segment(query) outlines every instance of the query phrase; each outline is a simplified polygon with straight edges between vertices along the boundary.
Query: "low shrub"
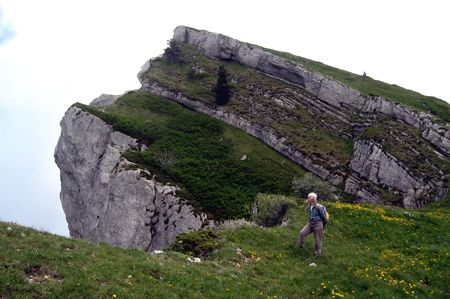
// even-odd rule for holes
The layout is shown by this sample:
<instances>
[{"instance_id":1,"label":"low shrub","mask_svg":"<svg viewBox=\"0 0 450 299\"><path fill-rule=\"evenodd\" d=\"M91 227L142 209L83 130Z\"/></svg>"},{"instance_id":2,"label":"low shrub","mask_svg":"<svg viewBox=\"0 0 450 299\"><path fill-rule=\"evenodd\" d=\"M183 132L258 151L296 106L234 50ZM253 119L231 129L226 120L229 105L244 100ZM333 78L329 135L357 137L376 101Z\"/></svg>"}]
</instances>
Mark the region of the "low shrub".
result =
<instances>
[{"instance_id":1,"label":"low shrub","mask_svg":"<svg viewBox=\"0 0 450 299\"><path fill-rule=\"evenodd\" d=\"M291 199L284 196L262 194L258 194L254 204L253 203L252 220L257 224L265 227L269 227L281 224L283 219L287 213L289 208L297 205L295 201Z\"/></svg>"},{"instance_id":2,"label":"low shrub","mask_svg":"<svg viewBox=\"0 0 450 299\"><path fill-rule=\"evenodd\" d=\"M202 230L188 233L179 234L174 242L171 247L171 251L172 250L198 257L204 257L208 255L218 248L219 235L212 230Z\"/></svg>"},{"instance_id":3,"label":"low shrub","mask_svg":"<svg viewBox=\"0 0 450 299\"><path fill-rule=\"evenodd\" d=\"M254 222L251 222L243 218L240 219L232 219L223 221L219 226L220 229L226 229L233 230L243 228L247 228L245 227L251 228L255 228L259 226Z\"/></svg>"},{"instance_id":4,"label":"low shrub","mask_svg":"<svg viewBox=\"0 0 450 299\"><path fill-rule=\"evenodd\" d=\"M328 183L318 178L310 173L306 173L303 177L299 178L294 178L292 182L292 187L295 195L301 198L306 198L309 193L313 192L317 193L320 200L334 201L335 197L336 188Z\"/></svg>"},{"instance_id":5,"label":"low shrub","mask_svg":"<svg viewBox=\"0 0 450 299\"><path fill-rule=\"evenodd\" d=\"M175 164L177 160L176 155L172 152L165 151L161 151L158 156L159 164L159 165L161 168L162 169L166 169L171 167Z\"/></svg>"}]
</instances>

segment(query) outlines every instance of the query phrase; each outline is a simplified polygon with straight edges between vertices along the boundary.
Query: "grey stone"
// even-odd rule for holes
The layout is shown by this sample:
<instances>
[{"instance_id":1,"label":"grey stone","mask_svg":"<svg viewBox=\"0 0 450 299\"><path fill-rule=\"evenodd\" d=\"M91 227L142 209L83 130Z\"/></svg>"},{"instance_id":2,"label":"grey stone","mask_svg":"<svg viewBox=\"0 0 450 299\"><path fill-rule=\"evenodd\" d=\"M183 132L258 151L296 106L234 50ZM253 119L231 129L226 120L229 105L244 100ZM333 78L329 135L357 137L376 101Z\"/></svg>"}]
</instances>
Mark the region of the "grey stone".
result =
<instances>
[{"instance_id":1,"label":"grey stone","mask_svg":"<svg viewBox=\"0 0 450 299\"><path fill-rule=\"evenodd\" d=\"M111 104L115 102L121 95L114 95L106 94L102 94L97 98L92 101L91 102L89 105L96 106L106 106Z\"/></svg>"},{"instance_id":2,"label":"grey stone","mask_svg":"<svg viewBox=\"0 0 450 299\"><path fill-rule=\"evenodd\" d=\"M149 172L138 168L133 164L121 157L121 153L128 150L143 150L147 147L135 139L113 130L111 125L73 105L66 113L61 122L61 135L55 151L55 160L60 170L61 180L61 201L69 226L71 236L124 247L140 248L149 252L167 247L179 233L200 229L210 223L204 214L197 214L192 207L176 196L176 187L159 184Z\"/></svg>"},{"instance_id":3,"label":"grey stone","mask_svg":"<svg viewBox=\"0 0 450 299\"><path fill-rule=\"evenodd\" d=\"M380 145L372 141L359 140L355 142L353 155L350 164L350 169L353 173L347 178L345 186L345 191L351 194L356 194L360 202L381 202L379 196L361 187L363 181L367 181L396 190L402 194L403 200L403 205L408 208L417 208L424 204L422 197L430 201L440 197L447 192L443 181L426 179L413 175L409 169L401 162L393 156L383 151Z\"/></svg>"},{"instance_id":4,"label":"grey stone","mask_svg":"<svg viewBox=\"0 0 450 299\"><path fill-rule=\"evenodd\" d=\"M345 182L345 192L356 195L356 202L383 203L380 195L367 188L362 187L363 181L369 181L379 186L391 187L406 195L407 190L412 188L429 190L428 200L432 201L442 197L446 192L442 181L438 179L428 183L422 178L414 176L408 168L391 155L386 154L379 145L369 142L359 141L355 143L353 155L350 163L349 172L337 169L329 170L292 146L286 143L286 139L271 127L255 124L245 118L227 111L226 107L221 107L197 100L185 97L182 93L169 90L156 81L148 80L145 76L140 78L142 85L142 90L171 99L191 109L211 116L224 121L231 125L242 129L251 135L258 138L277 151L318 176L334 185L339 185ZM418 199L427 192L415 192L414 207L421 207L425 203Z\"/></svg>"}]
</instances>

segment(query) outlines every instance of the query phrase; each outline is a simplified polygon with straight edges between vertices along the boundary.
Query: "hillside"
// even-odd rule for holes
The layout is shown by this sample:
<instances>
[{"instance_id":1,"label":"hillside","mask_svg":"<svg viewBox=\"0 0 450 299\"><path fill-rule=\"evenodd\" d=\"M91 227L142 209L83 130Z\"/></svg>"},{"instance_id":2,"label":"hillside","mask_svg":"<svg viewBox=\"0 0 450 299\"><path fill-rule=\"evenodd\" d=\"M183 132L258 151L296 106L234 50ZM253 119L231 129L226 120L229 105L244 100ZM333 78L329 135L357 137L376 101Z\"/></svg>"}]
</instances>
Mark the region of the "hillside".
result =
<instances>
[{"instance_id":1,"label":"hillside","mask_svg":"<svg viewBox=\"0 0 450 299\"><path fill-rule=\"evenodd\" d=\"M0 298L220 298L448 298L450 294L450 284L449 217L450 207L448 199L416 211L367 205L352 205L340 203L326 203L332 218L325 231L323 256L319 258L312 256L312 238L307 239L306 249L300 252L295 246L296 237L299 229L305 221L305 213L301 207L294 207L289 214L287 225L267 229L247 227L217 231L219 248L200 263L187 262L187 255L171 251L156 255L151 255L140 250L125 249L60 237L9 223L0 223ZM308 267L313 261L318 267Z\"/></svg>"},{"instance_id":2,"label":"hillside","mask_svg":"<svg viewBox=\"0 0 450 299\"><path fill-rule=\"evenodd\" d=\"M304 181L308 184L301 192L317 191L321 200L357 203L385 204L413 209L422 207L446 197L450 186L450 126L445 115L449 104L396 87L294 56L242 42L220 34L179 26L163 55L148 61L137 76L143 87L119 96L102 95L87 105L76 103L69 108L61 121L61 135L55 150L55 161L61 173L61 200L72 237L150 251L167 248L179 234L214 227L217 220L248 218L257 193L294 195L293 182ZM231 98L218 104L215 92L220 68Z\"/></svg>"}]
</instances>

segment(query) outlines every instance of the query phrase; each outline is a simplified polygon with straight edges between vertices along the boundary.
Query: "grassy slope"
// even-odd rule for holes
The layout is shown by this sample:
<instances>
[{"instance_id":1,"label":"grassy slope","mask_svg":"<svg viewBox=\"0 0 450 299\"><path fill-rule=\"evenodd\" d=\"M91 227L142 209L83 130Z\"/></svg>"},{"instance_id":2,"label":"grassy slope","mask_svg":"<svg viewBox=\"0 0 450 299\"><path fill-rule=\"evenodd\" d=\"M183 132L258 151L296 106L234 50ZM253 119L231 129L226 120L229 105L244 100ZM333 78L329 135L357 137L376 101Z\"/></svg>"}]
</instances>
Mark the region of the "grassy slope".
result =
<instances>
[{"instance_id":1,"label":"grassy slope","mask_svg":"<svg viewBox=\"0 0 450 299\"><path fill-rule=\"evenodd\" d=\"M268 229L247 228L220 231L220 248L200 264L188 264L185 255L174 252L167 252L161 255L150 255L138 250L128 250L59 237L8 223L0 223L0 298L201 298L341 298L448 298L450 291L449 277L450 203L448 198L443 202L432 204L427 209L406 212L402 209L332 203L326 204L332 218L326 229L324 241L324 255L318 259L312 255L312 236L308 237L305 250L300 251L294 246L299 228L305 223L305 213L301 207L293 208L287 226ZM242 248L243 257L236 254L236 248ZM318 267L307 267L311 262L315 262Z\"/></svg>"},{"instance_id":2,"label":"grassy slope","mask_svg":"<svg viewBox=\"0 0 450 299\"><path fill-rule=\"evenodd\" d=\"M417 92L403 88L394 84L390 84L367 77L329 66L320 62L293 55L289 53L277 51L269 49L264 49L281 57L303 65L310 70L330 77L343 83L344 84L353 88L365 95L382 96L391 101L403 104L416 110L428 112L438 117L447 122L450 122L450 105L446 102L437 98L429 96L425 96Z\"/></svg>"},{"instance_id":3,"label":"grassy slope","mask_svg":"<svg viewBox=\"0 0 450 299\"><path fill-rule=\"evenodd\" d=\"M238 218L248 216L250 205L258 192L274 192L288 194L292 193L291 184L294 176L302 176L305 171L261 142L242 131L206 115L189 110L169 100L141 92L130 92L111 106L104 107L102 111L96 108L77 104L81 107L113 124L117 130L122 131L132 136L146 140L152 144L146 152L132 152L125 154L126 158L150 170L151 174L156 174L159 181L169 181L180 185L185 188L179 194L196 206L220 219ZM163 169L159 162L159 153L168 153L176 158L173 165ZM250 158L246 161L239 161L244 154Z\"/></svg>"}]
</instances>

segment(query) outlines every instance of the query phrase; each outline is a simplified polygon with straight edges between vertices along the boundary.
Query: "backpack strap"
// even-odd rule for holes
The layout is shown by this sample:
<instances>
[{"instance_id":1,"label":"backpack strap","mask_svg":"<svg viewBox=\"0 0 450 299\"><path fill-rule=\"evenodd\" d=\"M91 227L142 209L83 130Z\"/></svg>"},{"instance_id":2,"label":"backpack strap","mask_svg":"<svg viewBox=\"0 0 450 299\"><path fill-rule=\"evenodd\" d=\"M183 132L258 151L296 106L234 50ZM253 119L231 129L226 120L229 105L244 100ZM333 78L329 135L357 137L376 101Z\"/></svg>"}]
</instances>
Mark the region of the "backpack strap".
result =
<instances>
[{"instance_id":1,"label":"backpack strap","mask_svg":"<svg viewBox=\"0 0 450 299\"><path fill-rule=\"evenodd\" d=\"M327 223L326 216L325 218L323 206L319 204L318 204L313 208L315 208L318 212L319 216L321 219L324 225ZM317 210L317 206L319 209Z\"/></svg>"}]
</instances>

